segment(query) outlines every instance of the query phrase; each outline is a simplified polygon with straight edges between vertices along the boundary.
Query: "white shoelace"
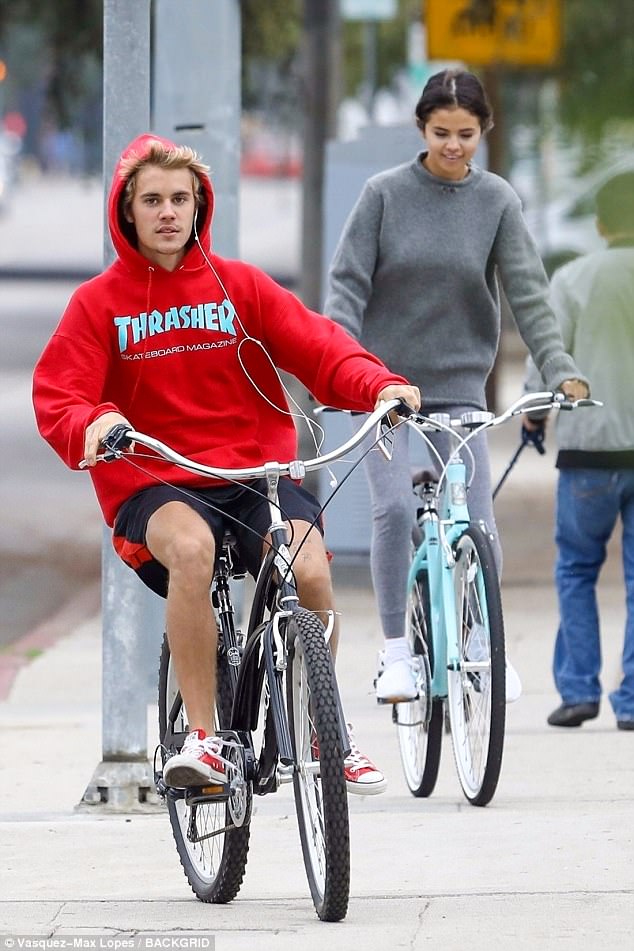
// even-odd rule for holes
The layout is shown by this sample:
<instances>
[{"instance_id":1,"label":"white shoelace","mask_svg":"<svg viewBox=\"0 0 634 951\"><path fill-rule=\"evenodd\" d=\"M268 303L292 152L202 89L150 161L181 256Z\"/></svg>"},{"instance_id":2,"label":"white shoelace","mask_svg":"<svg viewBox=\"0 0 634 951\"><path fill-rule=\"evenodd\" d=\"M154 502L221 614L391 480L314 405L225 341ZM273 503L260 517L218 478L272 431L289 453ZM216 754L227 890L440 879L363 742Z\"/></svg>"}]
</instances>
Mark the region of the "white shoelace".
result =
<instances>
[{"instance_id":1,"label":"white shoelace","mask_svg":"<svg viewBox=\"0 0 634 951\"><path fill-rule=\"evenodd\" d=\"M224 766L225 770L230 769L235 769L235 764L221 755L223 747L228 746L237 747L236 741L225 741L215 736L208 736L202 741L192 733L187 736L184 742L181 752L193 755L194 757L199 758L205 753L212 755Z\"/></svg>"},{"instance_id":2,"label":"white shoelace","mask_svg":"<svg viewBox=\"0 0 634 951\"><path fill-rule=\"evenodd\" d=\"M357 771L366 767L376 770L376 767L368 757L360 751L354 740L351 725L347 724L348 733L350 744L350 752L344 760L344 765L352 770Z\"/></svg>"}]
</instances>

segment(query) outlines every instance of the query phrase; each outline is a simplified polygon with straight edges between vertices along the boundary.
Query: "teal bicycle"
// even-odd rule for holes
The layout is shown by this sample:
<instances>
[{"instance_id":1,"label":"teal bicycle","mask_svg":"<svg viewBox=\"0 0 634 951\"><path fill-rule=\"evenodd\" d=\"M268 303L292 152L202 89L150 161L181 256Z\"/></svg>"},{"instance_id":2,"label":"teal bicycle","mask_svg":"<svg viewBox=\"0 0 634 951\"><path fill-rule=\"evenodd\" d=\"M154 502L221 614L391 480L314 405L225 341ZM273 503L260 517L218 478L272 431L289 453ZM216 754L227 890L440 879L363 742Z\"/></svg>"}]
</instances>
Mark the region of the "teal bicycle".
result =
<instances>
[{"instance_id":1,"label":"teal bicycle","mask_svg":"<svg viewBox=\"0 0 634 951\"><path fill-rule=\"evenodd\" d=\"M465 455L469 453L469 443L477 434L526 412L549 409L571 410L579 406L602 405L592 400L567 401L561 393L541 392L524 395L497 417L485 411L466 412L457 420L443 414L411 414L404 423L425 440L440 466L439 473L427 469L414 475L413 487L418 499L416 522L412 534L412 556L408 581L407 634L413 658L418 694L415 700L393 706L393 719L397 728L401 759L407 785L415 797L428 797L433 792L438 776L444 724L448 723L459 781L466 798L475 806L486 806L494 796L501 771L505 730L505 635L499 581L492 547L485 526L473 522L468 512ZM446 462L441 459L427 433L441 431L449 432L454 446Z\"/></svg>"}]
</instances>

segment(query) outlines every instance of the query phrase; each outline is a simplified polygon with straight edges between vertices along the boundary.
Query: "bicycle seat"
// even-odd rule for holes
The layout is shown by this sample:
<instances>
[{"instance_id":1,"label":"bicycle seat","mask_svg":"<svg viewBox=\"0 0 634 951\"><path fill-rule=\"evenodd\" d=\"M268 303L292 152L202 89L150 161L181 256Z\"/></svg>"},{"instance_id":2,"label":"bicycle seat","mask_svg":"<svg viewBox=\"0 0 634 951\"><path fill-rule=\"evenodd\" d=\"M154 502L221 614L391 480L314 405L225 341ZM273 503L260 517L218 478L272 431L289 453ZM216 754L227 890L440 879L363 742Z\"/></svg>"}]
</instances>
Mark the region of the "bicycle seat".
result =
<instances>
[{"instance_id":1,"label":"bicycle seat","mask_svg":"<svg viewBox=\"0 0 634 951\"><path fill-rule=\"evenodd\" d=\"M231 572L232 576L236 579L242 578L247 574L247 570L242 561L236 538L231 529L225 529L223 537L223 548L227 549L230 556Z\"/></svg>"},{"instance_id":2,"label":"bicycle seat","mask_svg":"<svg viewBox=\"0 0 634 951\"><path fill-rule=\"evenodd\" d=\"M412 476L412 482L413 486L422 485L428 483L438 483L439 479L439 475L435 470L427 469L422 469L414 472Z\"/></svg>"}]
</instances>

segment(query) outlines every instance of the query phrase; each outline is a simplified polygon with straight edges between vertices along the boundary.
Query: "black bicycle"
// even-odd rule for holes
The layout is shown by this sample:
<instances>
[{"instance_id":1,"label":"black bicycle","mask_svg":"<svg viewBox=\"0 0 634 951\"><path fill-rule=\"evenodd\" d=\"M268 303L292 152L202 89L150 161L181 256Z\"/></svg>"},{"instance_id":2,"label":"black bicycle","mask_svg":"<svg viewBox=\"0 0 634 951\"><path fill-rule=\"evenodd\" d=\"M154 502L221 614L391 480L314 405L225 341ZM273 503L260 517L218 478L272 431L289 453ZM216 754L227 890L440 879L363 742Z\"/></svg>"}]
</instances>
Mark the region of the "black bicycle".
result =
<instances>
[{"instance_id":1,"label":"black bicycle","mask_svg":"<svg viewBox=\"0 0 634 951\"><path fill-rule=\"evenodd\" d=\"M106 438L102 460L118 459L140 467L146 451L201 476L233 482L266 478L270 517L271 545L257 577L246 633L237 628L230 585L245 574L232 534L226 533L212 581L211 596L218 627L217 687L214 716L217 735L223 739L223 756L228 763L225 782L181 789L166 786L161 772L168 757L180 751L189 727L166 637L163 642L159 671L159 724L160 746L154 761L157 790L167 803L172 829L183 869L196 896L204 902L227 903L239 892L247 863L253 795L274 793L282 783L292 782L304 862L316 912L322 920L337 921L346 916L349 897L350 865L349 823L344 759L349 751L349 742L328 642L334 623L334 615L326 621L299 605L287 532L278 504L278 480L286 475L296 480L347 455L400 403L392 400L371 415L355 436L333 451L311 460L232 470L213 468L189 460L156 439L122 425Z\"/></svg>"}]
</instances>

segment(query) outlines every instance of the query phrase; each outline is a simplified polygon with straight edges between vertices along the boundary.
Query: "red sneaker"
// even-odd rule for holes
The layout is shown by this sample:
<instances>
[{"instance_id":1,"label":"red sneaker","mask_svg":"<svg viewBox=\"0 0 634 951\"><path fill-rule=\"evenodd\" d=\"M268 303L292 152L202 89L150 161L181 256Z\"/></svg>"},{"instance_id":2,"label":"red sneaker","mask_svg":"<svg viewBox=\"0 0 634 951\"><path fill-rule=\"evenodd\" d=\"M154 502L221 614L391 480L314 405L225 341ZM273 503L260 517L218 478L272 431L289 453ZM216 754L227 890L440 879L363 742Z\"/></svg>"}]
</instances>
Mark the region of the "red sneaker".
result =
<instances>
[{"instance_id":1,"label":"red sneaker","mask_svg":"<svg viewBox=\"0 0 634 951\"><path fill-rule=\"evenodd\" d=\"M344 772L348 792L361 795L376 795L384 792L387 786L387 782L383 774L369 758L358 749L353 737L353 732L351 724L347 724L350 743L350 752L344 761Z\"/></svg>"},{"instance_id":2,"label":"red sneaker","mask_svg":"<svg viewBox=\"0 0 634 951\"><path fill-rule=\"evenodd\" d=\"M221 739L214 736L208 737L203 730L194 730L188 734L184 742L181 752L169 758L165 764L163 772L163 778L166 785L177 788L206 785L208 783L224 783L226 779L226 762L221 755L223 743Z\"/></svg>"},{"instance_id":3,"label":"red sneaker","mask_svg":"<svg viewBox=\"0 0 634 951\"><path fill-rule=\"evenodd\" d=\"M387 788L387 782L382 774L368 757L361 753L353 739L352 725L348 723L347 727L350 744L350 752L344 760L344 775L346 780L347 792L362 795L381 794ZM320 755L319 744L316 734L313 734L311 742L311 750L314 760L318 760Z\"/></svg>"}]
</instances>

